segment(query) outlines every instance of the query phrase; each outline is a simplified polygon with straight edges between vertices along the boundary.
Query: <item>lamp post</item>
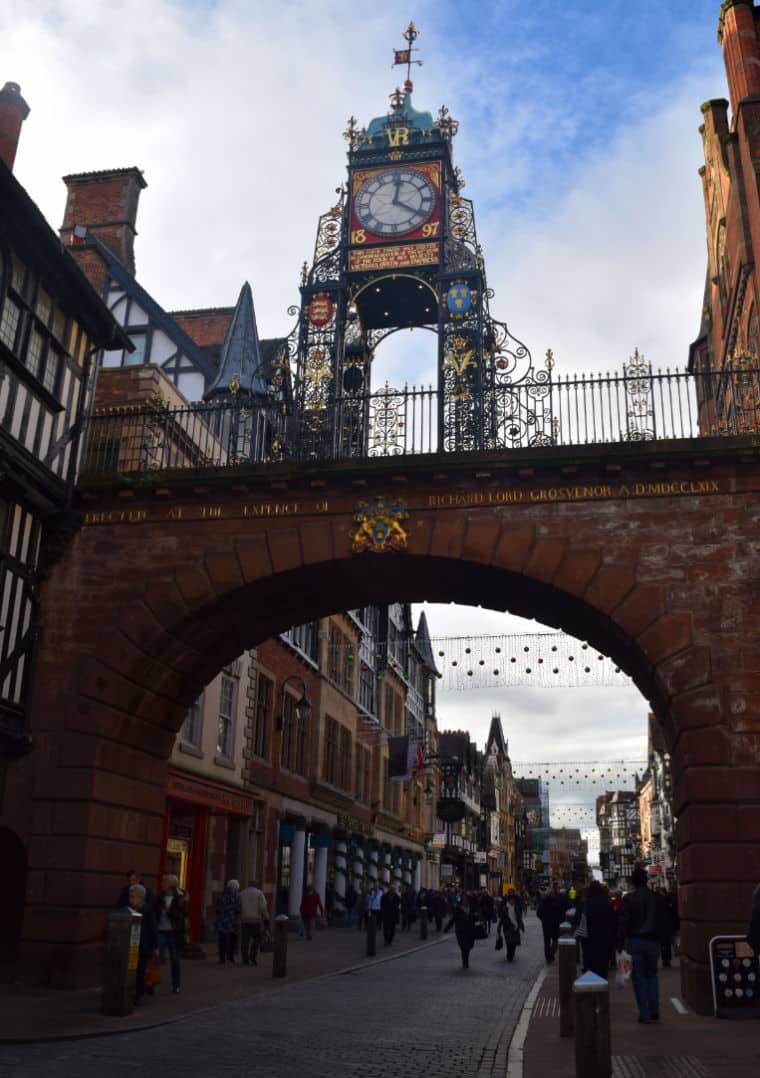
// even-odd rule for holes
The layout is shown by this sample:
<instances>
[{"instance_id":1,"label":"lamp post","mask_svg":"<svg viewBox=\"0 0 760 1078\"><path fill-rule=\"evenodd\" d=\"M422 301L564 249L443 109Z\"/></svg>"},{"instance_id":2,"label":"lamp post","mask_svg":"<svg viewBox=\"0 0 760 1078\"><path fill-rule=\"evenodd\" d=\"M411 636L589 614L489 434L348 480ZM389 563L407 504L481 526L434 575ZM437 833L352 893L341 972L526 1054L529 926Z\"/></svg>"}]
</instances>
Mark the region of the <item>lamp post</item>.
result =
<instances>
[{"instance_id":1,"label":"lamp post","mask_svg":"<svg viewBox=\"0 0 760 1078\"><path fill-rule=\"evenodd\" d=\"M281 688L281 702L278 728L281 732L284 726L285 708L286 687L289 682L294 681L299 683L301 688L301 697L295 705L296 716L300 722L305 723L308 721L312 709L311 704L307 696L305 682L300 676L290 674L283 680Z\"/></svg>"}]
</instances>

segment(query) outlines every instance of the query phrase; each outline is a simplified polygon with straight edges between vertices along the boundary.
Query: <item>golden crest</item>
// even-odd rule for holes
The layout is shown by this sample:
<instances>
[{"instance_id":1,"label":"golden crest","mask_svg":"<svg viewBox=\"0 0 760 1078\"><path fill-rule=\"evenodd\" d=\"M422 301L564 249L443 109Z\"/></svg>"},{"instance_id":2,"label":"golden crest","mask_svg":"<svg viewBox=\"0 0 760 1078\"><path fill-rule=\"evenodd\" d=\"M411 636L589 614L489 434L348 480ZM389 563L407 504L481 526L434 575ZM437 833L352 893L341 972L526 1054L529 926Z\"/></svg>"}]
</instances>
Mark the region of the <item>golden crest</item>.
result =
<instances>
[{"instance_id":1,"label":"golden crest","mask_svg":"<svg viewBox=\"0 0 760 1078\"><path fill-rule=\"evenodd\" d=\"M354 531L352 539L352 553L360 553L366 551L378 552L407 550L408 534L400 524L409 517L406 503L399 499L388 501L383 495L368 501L361 501L356 505L353 516L354 524Z\"/></svg>"},{"instance_id":2,"label":"golden crest","mask_svg":"<svg viewBox=\"0 0 760 1078\"><path fill-rule=\"evenodd\" d=\"M453 369L458 377L461 377L467 368L477 366L477 364L474 358L475 352L475 348L468 348L469 340L465 336L457 335L451 338L451 348L446 354L445 363Z\"/></svg>"}]
</instances>

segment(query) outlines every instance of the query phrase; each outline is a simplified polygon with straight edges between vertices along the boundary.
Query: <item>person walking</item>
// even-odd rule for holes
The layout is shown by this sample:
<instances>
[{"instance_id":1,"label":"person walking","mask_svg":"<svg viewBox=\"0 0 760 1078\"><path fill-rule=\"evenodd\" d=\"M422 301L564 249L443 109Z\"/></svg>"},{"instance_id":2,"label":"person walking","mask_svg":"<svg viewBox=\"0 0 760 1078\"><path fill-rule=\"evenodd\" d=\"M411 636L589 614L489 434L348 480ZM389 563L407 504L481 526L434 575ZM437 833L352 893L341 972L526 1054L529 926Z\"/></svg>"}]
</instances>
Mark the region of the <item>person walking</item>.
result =
<instances>
[{"instance_id":1,"label":"person walking","mask_svg":"<svg viewBox=\"0 0 760 1078\"><path fill-rule=\"evenodd\" d=\"M382 887L378 884L376 884L372 896L371 911L376 921L376 925L379 930L382 926L381 904L384 892Z\"/></svg>"},{"instance_id":2,"label":"person walking","mask_svg":"<svg viewBox=\"0 0 760 1078\"><path fill-rule=\"evenodd\" d=\"M657 973L657 961L659 956L665 913L662 909L662 900L647 887L647 873L640 867L632 872L631 882L634 889L623 897L618 933L618 952L626 945L632 959L632 982L639 1013L638 1022L645 1024L659 1020L659 989Z\"/></svg>"},{"instance_id":3,"label":"person walking","mask_svg":"<svg viewBox=\"0 0 760 1078\"><path fill-rule=\"evenodd\" d=\"M144 885L134 882L128 889L128 907L142 916L136 975L135 996L135 1005L139 1005L146 990L145 981L145 971L150 961L158 959L158 940L156 912L154 904L148 900L148 892Z\"/></svg>"},{"instance_id":4,"label":"person walking","mask_svg":"<svg viewBox=\"0 0 760 1078\"><path fill-rule=\"evenodd\" d=\"M413 924L416 918L416 894L410 885L405 885L401 900L401 927L402 931L408 931Z\"/></svg>"},{"instance_id":5,"label":"person walking","mask_svg":"<svg viewBox=\"0 0 760 1078\"><path fill-rule=\"evenodd\" d=\"M463 969L469 969L469 957L475 941L475 911L471 906L468 896L464 895L461 902L452 909L450 918L443 930L446 934L454 926L458 946L460 950Z\"/></svg>"},{"instance_id":6,"label":"person walking","mask_svg":"<svg viewBox=\"0 0 760 1078\"><path fill-rule=\"evenodd\" d=\"M486 891L483 891L481 898L481 912L486 928L487 933L490 934L492 924L496 922L495 907L494 897Z\"/></svg>"},{"instance_id":7,"label":"person walking","mask_svg":"<svg viewBox=\"0 0 760 1078\"><path fill-rule=\"evenodd\" d=\"M556 889L545 892L539 903L537 909L537 916L542 925L544 944L545 961L548 965L553 961L558 943L559 929L562 919L562 913Z\"/></svg>"},{"instance_id":8,"label":"person walking","mask_svg":"<svg viewBox=\"0 0 760 1078\"><path fill-rule=\"evenodd\" d=\"M590 971L604 979L608 979L610 951L614 950L617 932L617 916L610 902L606 887L600 881L594 880L586 887L585 896L576 898L576 914L573 924L577 939L580 943L582 954L582 969L584 973Z\"/></svg>"},{"instance_id":9,"label":"person walking","mask_svg":"<svg viewBox=\"0 0 760 1078\"><path fill-rule=\"evenodd\" d=\"M358 898L358 893L352 882L347 887L344 901L347 913L347 925L350 929L352 927L356 911L356 907Z\"/></svg>"},{"instance_id":10,"label":"person walking","mask_svg":"<svg viewBox=\"0 0 760 1078\"><path fill-rule=\"evenodd\" d=\"M381 916L385 945L390 946L394 940L395 931L399 918L401 903L399 896L395 889L395 885L391 882L387 891L382 897L380 907Z\"/></svg>"},{"instance_id":11,"label":"person walking","mask_svg":"<svg viewBox=\"0 0 760 1078\"><path fill-rule=\"evenodd\" d=\"M431 897L431 903L432 913L435 923L436 932L442 932L444 916L447 910L447 905L446 900L440 891L435 891Z\"/></svg>"},{"instance_id":12,"label":"person walking","mask_svg":"<svg viewBox=\"0 0 760 1078\"><path fill-rule=\"evenodd\" d=\"M371 905L370 893L365 884L362 884L358 894L355 908L357 925L357 930L362 931L366 926L367 919Z\"/></svg>"},{"instance_id":13,"label":"person walking","mask_svg":"<svg viewBox=\"0 0 760 1078\"><path fill-rule=\"evenodd\" d=\"M255 882L251 881L247 887L240 891L241 918L241 956L243 965L253 964L257 966L257 955L261 945L262 933L262 927L269 922L269 913L265 896Z\"/></svg>"},{"instance_id":14,"label":"person walking","mask_svg":"<svg viewBox=\"0 0 760 1078\"><path fill-rule=\"evenodd\" d=\"M167 874L162 877L160 892L154 902L157 920L159 962L163 962L165 954L169 953L173 994L179 994L181 976L180 949L184 941L185 925L187 909L185 893L179 888L177 875Z\"/></svg>"},{"instance_id":15,"label":"person walking","mask_svg":"<svg viewBox=\"0 0 760 1078\"><path fill-rule=\"evenodd\" d=\"M130 898L130 890L133 885L139 884L144 888L145 892L144 900L149 905L153 903L154 899L153 895L136 869L130 869L127 873L127 881L121 890L116 904L116 908L124 908L132 905Z\"/></svg>"},{"instance_id":16,"label":"person walking","mask_svg":"<svg viewBox=\"0 0 760 1078\"><path fill-rule=\"evenodd\" d=\"M232 879L227 884L225 889L217 901L216 912L216 926L218 937L219 964L231 963L235 964L235 954L239 929L241 921L241 902L239 881Z\"/></svg>"},{"instance_id":17,"label":"person walking","mask_svg":"<svg viewBox=\"0 0 760 1078\"><path fill-rule=\"evenodd\" d=\"M518 903L518 899L515 891L509 891L506 896L501 907L497 931L503 937L506 950L506 960L511 963L514 959L516 950L520 943L520 936L525 930L521 907Z\"/></svg>"},{"instance_id":18,"label":"person walking","mask_svg":"<svg viewBox=\"0 0 760 1078\"><path fill-rule=\"evenodd\" d=\"M314 922L318 916L325 916L325 912L320 895L315 890L312 885L308 885L301 903L300 912L303 921L306 940L312 940L312 930Z\"/></svg>"}]
</instances>

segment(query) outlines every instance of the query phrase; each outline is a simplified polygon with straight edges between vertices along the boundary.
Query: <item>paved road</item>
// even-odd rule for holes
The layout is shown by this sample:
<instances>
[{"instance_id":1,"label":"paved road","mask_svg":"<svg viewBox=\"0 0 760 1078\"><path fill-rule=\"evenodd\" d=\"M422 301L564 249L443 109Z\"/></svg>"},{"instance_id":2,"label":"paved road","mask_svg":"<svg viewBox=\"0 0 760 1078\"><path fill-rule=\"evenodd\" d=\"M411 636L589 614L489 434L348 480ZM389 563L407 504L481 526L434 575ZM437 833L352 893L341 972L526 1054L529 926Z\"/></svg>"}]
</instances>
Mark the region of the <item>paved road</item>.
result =
<instances>
[{"instance_id":1,"label":"paved road","mask_svg":"<svg viewBox=\"0 0 760 1078\"><path fill-rule=\"evenodd\" d=\"M180 1022L146 1031L78 1041L0 1048L0 1077L5 1078L226 1078L420 1078L485 1078L504 1074L509 1041L523 1003L542 963L542 948L537 920L530 914L527 934L512 966L493 948L493 939L475 945L468 972L461 969L453 936L443 943L374 967L299 983L254 998L218 1006Z\"/></svg>"}]
</instances>

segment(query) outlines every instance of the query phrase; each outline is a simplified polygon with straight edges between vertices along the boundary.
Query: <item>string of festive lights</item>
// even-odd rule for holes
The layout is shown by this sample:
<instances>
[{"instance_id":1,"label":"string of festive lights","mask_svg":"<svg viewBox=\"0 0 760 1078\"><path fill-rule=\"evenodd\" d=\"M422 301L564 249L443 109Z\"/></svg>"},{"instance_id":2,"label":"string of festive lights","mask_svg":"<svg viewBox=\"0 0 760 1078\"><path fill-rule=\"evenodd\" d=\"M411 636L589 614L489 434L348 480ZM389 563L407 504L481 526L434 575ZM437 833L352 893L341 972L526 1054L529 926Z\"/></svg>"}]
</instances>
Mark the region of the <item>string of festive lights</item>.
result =
<instances>
[{"instance_id":1,"label":"string of festive lights","mask_svg":"<svg viewBox=\"0 0 760 1078\"><path fill-rule=\"evenodd\" d=\"M461 637L434 637L432 641L434 657L444 690L455 691L501 687L528 686L544 688L603 687L630 684L630 680L613 661L587 644L563 633L546 632L530 634L465 636Z\"/></svg>"}]
</instances>

